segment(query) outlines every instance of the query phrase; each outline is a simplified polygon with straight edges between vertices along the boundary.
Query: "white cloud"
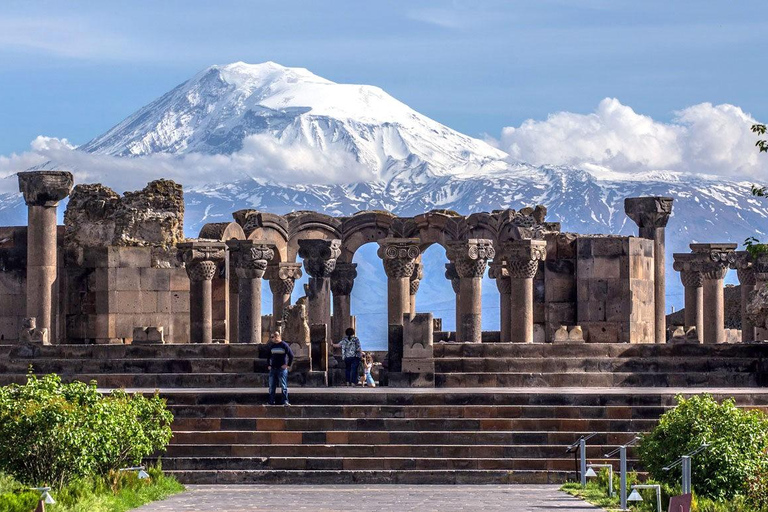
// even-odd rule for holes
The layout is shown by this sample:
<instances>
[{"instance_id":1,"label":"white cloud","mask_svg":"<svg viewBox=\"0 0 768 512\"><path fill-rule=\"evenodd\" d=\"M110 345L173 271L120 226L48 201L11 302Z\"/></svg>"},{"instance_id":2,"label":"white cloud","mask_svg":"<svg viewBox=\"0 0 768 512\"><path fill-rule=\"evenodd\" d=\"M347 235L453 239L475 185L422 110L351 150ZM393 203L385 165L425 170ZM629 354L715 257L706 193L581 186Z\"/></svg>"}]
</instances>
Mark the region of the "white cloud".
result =
<instances>
[{"instance_id":1,"label":"white cloud","mask_svg":"<svg viewBox=\"0 0 768 512\"><path fill-rule=\"evenodd\" d=\"M550 115L545 121L526 120L520 127L505 127L497 144L503 150L508 152L513 160L539 165L604 166L614 171L627 173L651 170L670 170L740 177L765 177L768 166L768 156L759 154L754 145L757 139L749 129L756 121L738 107L727 104L713 106L709 103L704 103L676 112L672 123L663 123L639 114L616 99L606 98L600 102L596 111L590 114L563 112Z\"/></svg>"},{"instance_id":2,"label":"white cloud","mask_svg":"<svg viewBox=\"0 0 768 512\"><path fill-rule=\"evenodd\" d=\"M66 140L40 136L30 144L30 151L0 157L0 179L0 192L15 192L18 186L13 174L36 166L69 170L75 174L76 183L102 183L120 191L142 188L147 182L160 178L172 179L190 189L200 185L235 181L250 177L256 179L286 183L330 183L373 180L373 172L356 161L352 155L340 149L330 147L323 150L301 143L283 143L266 134L245 137L242 150L230 155L209 155L193 153L183 155L157 154L139 157L118 157L80 152Z\"/></svg>"}]
</instances>

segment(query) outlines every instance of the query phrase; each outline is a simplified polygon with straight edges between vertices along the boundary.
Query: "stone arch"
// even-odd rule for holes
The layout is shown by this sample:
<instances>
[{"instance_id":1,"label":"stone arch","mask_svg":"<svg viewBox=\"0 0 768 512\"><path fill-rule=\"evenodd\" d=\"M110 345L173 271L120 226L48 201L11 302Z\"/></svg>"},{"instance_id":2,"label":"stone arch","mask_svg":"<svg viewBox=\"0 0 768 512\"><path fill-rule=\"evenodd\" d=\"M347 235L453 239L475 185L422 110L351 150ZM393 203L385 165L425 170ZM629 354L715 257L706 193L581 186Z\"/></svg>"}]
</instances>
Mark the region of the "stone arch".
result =
<instances>
[{"instance_id":1,"label":"stone arch","mask_svg":"<svg viewBox=\"0 0 768 512\"><path fill-rule=\"evenodd\" d=\"M288 223L287 258L287 262L295 262L298 254L298 239L341 239L341 231L342 221L338 218L323 214L307 211L291 212L284 217Z\"/></svg>"},{"instance_id":2,"label":"stone arch","mask_svg":"<svg viewBox=\"0 0 768 512\"><path fill-rule=\"evenodd\" d=\"M384 211L360 211L352 216L343 219L341 227L342 239L342 253L338 261L345 263L351 263L355 253L359 248L368 243L375 242L390 236L391 229L396 216L390 212Z\"/></svg>"},{"instance_id":3,"label":"stone arch","mask_svg":"<svg viewBox=\"0 0 768 512\"><path fill-rule=\"evenodd\" d=\"M263 240L274 247L275 254L272 263L288 262L288 222L283 216L249 209L244 209L233 213L233 216L237 223L242 226L247 239L252 240Z\"/></svg>"},{"instance_id":4,"label":"stone arch","mask_svg":"<svg viewBox=\"0 0 768 512\"><path fill-rule=\"evenodd\" d=\"M219 223L206 223L201 229L197 238L221 241L226 241L234 239L239 240L243 240L247 238L241 226L234 222L223 222Z\"/></svg>"},{"instance_id":5,"label":"stone arch","mask_svg":"<svg viewBox=\"0 0 768 512\"><path fill-rule=\"evenodd\" d=\"M422 252L435 243L440 245L446 250L448 246L448 242L461 239L461 224L464 218L457 213L449 210L435 210L415 216L413 219L413 232L403 234L407 237L419 238L421 242L420 247Z\"/></svg>"}]
</instances>

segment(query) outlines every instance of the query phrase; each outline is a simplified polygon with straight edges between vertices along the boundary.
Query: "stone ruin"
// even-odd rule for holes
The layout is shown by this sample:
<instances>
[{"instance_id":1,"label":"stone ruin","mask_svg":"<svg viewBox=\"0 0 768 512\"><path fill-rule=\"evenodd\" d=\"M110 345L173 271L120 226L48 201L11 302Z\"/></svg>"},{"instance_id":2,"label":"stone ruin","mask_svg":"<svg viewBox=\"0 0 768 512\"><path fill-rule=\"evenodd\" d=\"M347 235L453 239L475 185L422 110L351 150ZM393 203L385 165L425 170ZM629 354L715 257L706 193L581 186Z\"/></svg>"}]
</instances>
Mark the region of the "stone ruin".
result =
<instances>
[{"instance_id":1,"label":"stone ruin","mask_svg":"<svg viewBox=\"0 0 768 512\"><path fill-rule=\"evenodd\" d=\"M19 173L20 189L29 208L29 227L0 227L0 340L46 343L260 343L269 329L281 329L315 368L327 370L328 340L338 340L353 322L349 300L357 273L354 254L364 244L376 242L388 281L388 366L391 375L403 374L413 386L430 374L431 349L435 341L547 343L665 343L669 337L675 342L722 343L729 338L723 319L723 276L730 267L738 270L744 294L741 337L745 341L764 338L766 319L763 261L735 251L735 244L691 244L692 253L673 255L687 293L683 330L667 333L664 298L664 230L672 208L671 197L628 198L625 212L639 227L639 237L561 233L559 223L547 222L545 206L463 215L440 209L407 218L383 211L364 211L342 218L304 210L282 215L245 209L233 213L234 222L206 224L193 241L183 237L184 198L181 186L169 180L152 181L145 189L120 195L101 184L73 186L72 174L61 171ZM456 294L456 332L445 332L430 312L418 312L417 295L424 272L420 255L433 243L446 248L446 275ZM500 297L500 331L482 332L481 279L487 270L496 283ZM261 316L261 286L266 279L274 298L272 315ZM293 284L305 272L310 275L305 297L292 305ZM55 224L57 202L70 196L63 228Z\"/></svg>"}]
</instances>

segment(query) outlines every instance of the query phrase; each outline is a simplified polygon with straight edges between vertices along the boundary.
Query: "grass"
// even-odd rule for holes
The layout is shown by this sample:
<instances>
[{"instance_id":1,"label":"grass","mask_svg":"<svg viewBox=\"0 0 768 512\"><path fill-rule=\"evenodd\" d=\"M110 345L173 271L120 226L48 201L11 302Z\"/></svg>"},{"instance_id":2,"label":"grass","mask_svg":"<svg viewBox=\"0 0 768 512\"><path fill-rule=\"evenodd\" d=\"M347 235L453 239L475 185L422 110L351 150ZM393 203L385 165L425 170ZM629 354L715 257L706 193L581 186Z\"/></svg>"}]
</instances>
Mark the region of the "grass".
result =
<instances>
[{"instance_id":1,"label":"grass","mask_svg":"<svg viewBox=\"0 0 768 512\"><path fill-rule=\"evenodd\" d=\"M161 500L185 490L183 485L174 478L164 475L160 468L149 468L150 480L139 480L135 473L116 473L103 478L85 479L72 483L62 489L50 491L57 504L45 506L48 512L124 512L154 501ZM25 488L9 476L0 474L0 497L5 493L16 493Z\"/></svg>"},{"instance_id":2,"label":"grass","mask_svg":"<svg viewBox=\"0 0 768 512\"><path fill-rule=\"evenodd\" d=\"M613 497L609 498L605 490L598 482L591 481L587 483L586 488L582 488L580 484L575 482L563 484L561 490L571 495L579 498L592 504L608 510L613 510L620 511L620 507L619 498L616 492Z\"/></svg>"}]
</instances>

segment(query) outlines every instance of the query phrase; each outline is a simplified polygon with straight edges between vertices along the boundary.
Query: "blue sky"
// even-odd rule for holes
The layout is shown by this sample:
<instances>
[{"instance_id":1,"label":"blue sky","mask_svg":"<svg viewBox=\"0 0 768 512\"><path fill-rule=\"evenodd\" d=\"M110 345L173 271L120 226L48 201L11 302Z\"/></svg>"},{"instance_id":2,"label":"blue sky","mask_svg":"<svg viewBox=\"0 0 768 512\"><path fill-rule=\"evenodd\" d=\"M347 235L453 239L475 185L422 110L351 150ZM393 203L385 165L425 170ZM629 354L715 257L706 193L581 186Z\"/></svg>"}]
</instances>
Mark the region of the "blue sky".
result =
<instances>
[{"instance_id":1,"label":"blue sky","mask_svg":"<svg viewBox=\"0 0 768 512\"><path fill-rule=\"evenodd\" d=\"M333 81L376 84L417 110L466 134L499 136L502 128L560 111L589 113L606 97L614 97L635 110L661 121L671 120L675 111L703 102L731 103L760 119L768 118L764 99L766 70L761 58L766 25L760 1L633 1L583 0L412 2L308 1L136 1L128 3L3 0L0 13L0 155L27 150L36 135L64 137L77 144L85 142L203 68L215 63L275 61L285 65L305 67Z\"/></svg>"}]
</instances>

